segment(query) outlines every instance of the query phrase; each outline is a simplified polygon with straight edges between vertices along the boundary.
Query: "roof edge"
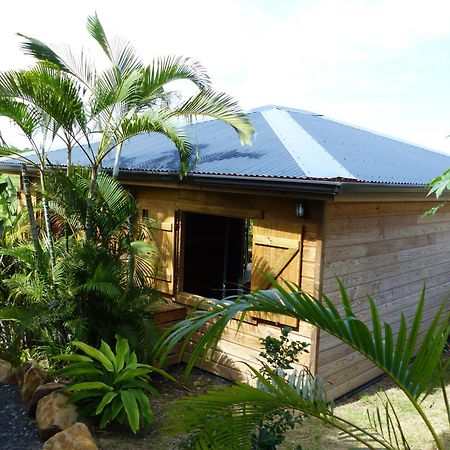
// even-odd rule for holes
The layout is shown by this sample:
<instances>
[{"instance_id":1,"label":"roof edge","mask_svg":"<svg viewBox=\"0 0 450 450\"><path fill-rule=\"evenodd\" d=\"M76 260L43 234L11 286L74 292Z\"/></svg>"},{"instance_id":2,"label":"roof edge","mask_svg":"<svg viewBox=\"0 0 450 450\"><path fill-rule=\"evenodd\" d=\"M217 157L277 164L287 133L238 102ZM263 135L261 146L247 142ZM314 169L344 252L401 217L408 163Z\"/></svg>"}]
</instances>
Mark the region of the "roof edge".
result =
<instances>
[{"instance_id":1,"label":"roof edge","mask_svg":"<svg viewBox=\"0 0 450 450\"><path fill-rule=\"evenodd\" d=\"M358 182L335 180L319 180L287 179L265 177L199 174L189 174L181 181L178 174L166 172L153 172L134 170L121 170L119 174L118 181L159 181L176 183L182 185L186 183L190 185L239 188L262 189L277 191L287 191L291 193L297 193L302 196L306 195L322 199L335 200L355 197L388 196L395 194L408 196L421 195L424 201L438 201L433 198L426 198L427 190L426 186L417 184L413 185L364 182ZM20 173L20 164L0 164L3 173ZM37 169L30 167L30 174L37 174ZM444 195L438 200L450 199L450 194ZM110 174L113 169L103 169Z\"/></svg>"}]
</instances>

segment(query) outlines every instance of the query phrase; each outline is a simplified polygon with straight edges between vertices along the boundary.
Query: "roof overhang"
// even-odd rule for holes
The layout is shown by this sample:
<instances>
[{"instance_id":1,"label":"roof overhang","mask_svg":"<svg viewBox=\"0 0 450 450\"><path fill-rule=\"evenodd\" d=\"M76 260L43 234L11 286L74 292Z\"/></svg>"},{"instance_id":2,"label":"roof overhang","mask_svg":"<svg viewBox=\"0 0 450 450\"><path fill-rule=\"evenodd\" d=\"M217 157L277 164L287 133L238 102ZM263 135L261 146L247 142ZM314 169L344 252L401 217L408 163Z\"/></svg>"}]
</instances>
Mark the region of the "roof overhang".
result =
<instances>
[{"instance_id":1,"label":"roof overhang","mask_svg":"<svg viewBox=\"0 0 450 450\"><path fill-rule=\"evenodd\" d=\"M422 185L356 182L336 180L320 180L240 176L201 174L190 174L181 180L178 174L166 172L154 172L134 170L122 170L119 174L119 180L127 184L137 184L141 185L159 183L169 184L175 187L188 187L192 189L206 187L218 189L224 188L229 189L245 189L254 192L258 190L269 191L279 194L285 193L291 195L296 195L303 198L310 198L334 201L418 201L436 201L435 197L426 197L428 189ZM20 164L7 164L1 163L0 168L1 172L16 174L20 173ZM30 175L37 174L37 169L29 167ZM443 194L440 200L450 199L450 195ZM105 172L112 172L108 168Z\"/></svg>"},{"instance_id":2,"label":"roof overhang","mask_svg":"<svg viewBox=\"0 0 450 450\"><path fill-rule=\"evenodd\" d=\"M421 185L352 182L337 180L318 180L259 177L199 174L189 175L181 181L176 174L163 172L159 173L150 173L146 171L121 171L119 175L119 180L130 183L137 180L144 183L161 182L170 182L178 186L205 187L246 189L252 191L261 190L300 196L304 198L311 198L335 201L378 201L382 199L386 201L436 201L431 197L426 197L428 190L425 186Z\"/></svg>"}]
</instances>

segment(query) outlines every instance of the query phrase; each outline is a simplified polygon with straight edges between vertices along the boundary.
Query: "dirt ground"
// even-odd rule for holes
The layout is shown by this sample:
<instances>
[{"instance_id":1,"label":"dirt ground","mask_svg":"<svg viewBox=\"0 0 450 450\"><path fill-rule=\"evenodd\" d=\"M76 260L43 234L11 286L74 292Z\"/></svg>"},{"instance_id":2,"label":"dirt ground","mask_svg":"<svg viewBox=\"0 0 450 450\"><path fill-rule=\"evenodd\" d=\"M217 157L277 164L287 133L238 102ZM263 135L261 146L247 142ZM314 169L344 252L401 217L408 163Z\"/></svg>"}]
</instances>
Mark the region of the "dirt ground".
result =
<instances>
[{"instance_id":1,"label":"dirt ground","mask_svg":"<svg viewBox=\"0 0 450 450\"><path fill-rule=\"evenodd\" d=\"M165 425L164 406L169 402L175 400L187 395L194 395L199 394L216 385L230 385L229 381L198 369L195 369L186 381L183 376L183 367L171 369L170 373L179 381L179 384L170 383L163 379L156 380L155 384L161 395L159 398L154 398L150 399L151 403L156 419L156 421L145 430L138 433L134 436L128 432L115 430L97 430L94 437L98 445L101 450L141 450L145 449L164 450L175 450L182 441L182 437L168 436L160 430Z\"/></svg>"},{"instance_id":2,"label":"dirt ground","mask_svg":"<svg viewBox=\"0 0 450 450\"><path fill-rule=\"evenodd\" d=\"M167 436L161 430L165 423L163 408L166 403L186 395L194 395L203 392L212 386L230 384L225 380L200 370L195 370L187 382L183 382L183 373L181 367L171 373L181 381L179 385L170 384L163 380L157 383L162 396L151 400L156 417L156 421L147 429L134 436L117 430L111 431L96 431L95 438L101 450L141 450L145 449L164 450L175 450L182 441L182 437ZM387 394L395 407L407 438L413 450L425 450L433 448L431 437L415 410L399 389L393 386L389 380L383 378L376 383L368 387L357 394L336 403L335 414L359 425L368 426L366 410L374 411L375 407L382 405L383 392ZM294 430L288 433L286 441L281 450L295 450L299 444L303 450L342 450L364 448L360 443L315 419L307 419ZM444 403L439 390L425 400L423 407L450 450L450 437ZM450 384L446 390L450 398Z\"/></svg>"}]
</instances>

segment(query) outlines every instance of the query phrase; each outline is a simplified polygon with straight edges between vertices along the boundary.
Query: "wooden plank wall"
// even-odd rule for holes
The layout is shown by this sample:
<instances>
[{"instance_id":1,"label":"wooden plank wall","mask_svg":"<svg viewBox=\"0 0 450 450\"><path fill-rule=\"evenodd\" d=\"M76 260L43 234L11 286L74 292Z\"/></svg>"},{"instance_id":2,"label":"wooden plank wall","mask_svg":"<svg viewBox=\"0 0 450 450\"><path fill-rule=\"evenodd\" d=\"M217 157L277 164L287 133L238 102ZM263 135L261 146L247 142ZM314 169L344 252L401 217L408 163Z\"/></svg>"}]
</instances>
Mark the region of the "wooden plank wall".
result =
<instances>
[{"instance_id":1,"label":"wooden plank wall","mask_svg":"<svg viewBox=\"0 0 450 450\"><path fill-rule=\"evenodd\" d=\"M139 203L149 209L149 215L154 202L160 210L163 204L165 211L190 211L246 218L262 218L261 223L276 223L279 228L275 234L284 237L282 224L286 224L286 232L292 234L292 223L297 222L302 241L300 277L302 288L313 293L319 284L316 262L320 248L318 234L320 220L322 216L322 202L306 201L307 219L300 219L295 216L296 199L290 199L245 193L202 191L182 189L172 189L143 186L132 190ZM214 353L201 363L202 368L232 380L252 381L245 363L257 366L261 347L259 339L269 335L276 336L280 335L280 325L267 320L253 319L243 323L241 329L237 333L237 320L228 326ZM314 328L305 323L300 323L292 335L293 339L310 343ZM199 298L182 292L182 284L175 287L175 301L194 307ZM311 368L312 355L316 354L313 347L310 352L302 357L301 363ZM183 280L181 274L174 273L174 280ZM167 220L167 215L161 219Z\"/></svg>"},{"instance_id":2,"label":"wooden plank wall","mask_svg":"<svg viewBox=\"0 0 450 450\"><path fill-rule=\"evenodd\" d=\"M379 309L381 319L390 323L396 333L402 312L410 322L424 284L426 284L426 303L422 333L442 302L448 302L450 291L450 208L446 207L438 215L421 220L421 215L433 205L429 202L389 203L329 203L325 206L324 223L323 292L338 302L336 276L342 280L352 300L354 308L359 317L369 320L370 314L367 293L373 296ZM337 397L344 394L379 375L378 369L351 349L326 333L320 333L318 372L323 378L333 383Z\"/></svg>"}]
</instances>

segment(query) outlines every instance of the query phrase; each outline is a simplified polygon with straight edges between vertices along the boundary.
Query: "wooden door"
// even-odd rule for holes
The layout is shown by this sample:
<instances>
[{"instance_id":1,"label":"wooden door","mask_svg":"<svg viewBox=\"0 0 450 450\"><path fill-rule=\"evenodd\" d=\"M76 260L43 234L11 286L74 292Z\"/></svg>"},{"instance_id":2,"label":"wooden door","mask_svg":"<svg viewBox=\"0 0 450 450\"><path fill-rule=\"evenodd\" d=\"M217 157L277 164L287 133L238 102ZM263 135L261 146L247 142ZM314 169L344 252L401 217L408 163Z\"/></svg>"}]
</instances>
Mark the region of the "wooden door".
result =
<instances>
[{"instance_id":1,"label":"wooden door","mask_svg":"<svg viewBox=\"0 0 450 450\"><path fill-rule=\"evenodd\" d=\"M176 223L176 215L174 210L166 203L151 202L148 206L142 204L142 215L154 220L153 221L152 232L152 237L157 247L159 253L157 265L157 269L155 279L155 287L160 292L171 297L175 295L175 275L174 271L175 263Z\"/></svg>"},{"instance_id":2,"label":"wooden door","mask_svg":"<svg viewBox=\"0 0 450 450\"><path fill-rule=\"evenodd\" d=\"M301 272L302 234L302 223L298 220L276 219L254 219L253 225L252 265L251 291L271 289L271 283L265 278L264 274L268 274L278 281L286 280L300 286ZM294 327L298 327L298 320L287 316L276 314L258 314L258 318Z\"/></svg>"}]
</instances>

